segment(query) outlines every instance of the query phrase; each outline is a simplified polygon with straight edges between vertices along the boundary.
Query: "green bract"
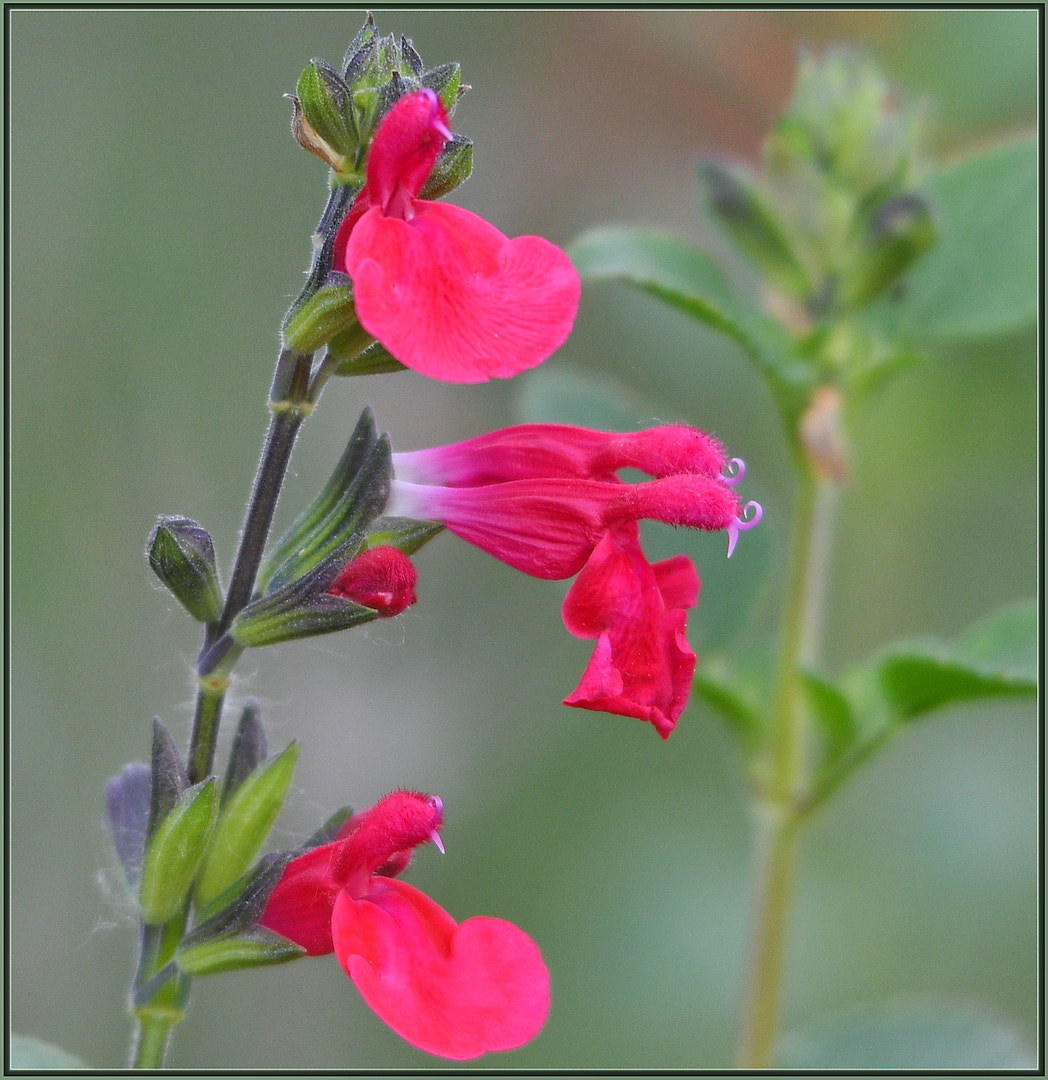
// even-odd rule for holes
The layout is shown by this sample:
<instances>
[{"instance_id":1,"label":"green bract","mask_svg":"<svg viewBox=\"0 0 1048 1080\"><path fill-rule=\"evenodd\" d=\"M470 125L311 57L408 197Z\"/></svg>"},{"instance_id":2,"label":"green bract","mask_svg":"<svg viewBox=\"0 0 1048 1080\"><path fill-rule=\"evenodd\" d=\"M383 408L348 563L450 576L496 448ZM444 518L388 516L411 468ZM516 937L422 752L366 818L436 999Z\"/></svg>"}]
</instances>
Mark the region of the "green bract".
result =
<instances>
[{"instance_id":1,"label":"green bract","mask_svg":"<svg viewBox=\"0 0 1048 1080\"><path fill-rule=\"evenodd\" d=\"M196 884L195 899L199 906L206 906L248 870L258 855L286 800L298 753L298 743L291 743L286 750L252 772L223 802L202 869Z\"/></svg>"},{"instance_id":2,"label":"green bract","mask_svg":"<svg viewBox=\"0 0 1048 1080\"><path fill-rule=\"evenodd\" d=\"M206 851L209 838L215 823L218 805L216 780L211 778L186 790L170 812L159 822L148 843L143 866L139 899L144 921L151 924L163 924L177 914L190 890Z\"/></svg>"}]
</instances>

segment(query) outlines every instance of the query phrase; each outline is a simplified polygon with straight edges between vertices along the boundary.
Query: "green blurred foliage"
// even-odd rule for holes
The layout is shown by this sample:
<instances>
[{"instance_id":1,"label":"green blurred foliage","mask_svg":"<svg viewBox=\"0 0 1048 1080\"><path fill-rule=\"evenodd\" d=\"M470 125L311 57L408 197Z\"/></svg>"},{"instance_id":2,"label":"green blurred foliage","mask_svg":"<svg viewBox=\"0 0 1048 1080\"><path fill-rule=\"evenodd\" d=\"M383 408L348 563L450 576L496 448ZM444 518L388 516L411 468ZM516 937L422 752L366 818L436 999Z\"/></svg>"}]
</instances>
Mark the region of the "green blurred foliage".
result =
<instances>
[{"instance_id":1,"label":"green blurred foliage","mask_svg":"<svg viewBox=\"0 0 1048 1080\"><path fill-rule=\"evenodd\" d=\"M299 289L324 196L324 168L290 139L286 93L312 55L337 61L363 19L363 10L20 10L9 12L11 328L11 963L13 1026L106 1069L124 1062L134 937L101 830L102 783L128 760L147 757L154 713L188 737L198 630L152 579L143 551L157 514L186 514L212 531L225 576L260 447L281 316ZM446 858L423 852L410 877L459 918L479 912L514 919L540 942L553 974L554 1010L539 1040L479 1067L721 1067L731 1058L744 948L749 836L744 786L731 737L695 704L666 744L644 724L561 707L589 653L560 626L561 585L532 581L444 535L419 553L420 604L390 623L250 654L241 664L233 699L257 695L272 744L301 739L300 767L276 840L297 843L344 802L362 806L401 784L438 792L447 804ZM379 28L412 36L429 65L457 59L472 90L456 113L456 129L475 140L475 175L454 196L510 233L537 232L563 244L597 224L641 222L717 245L698 213L693 166L700 155L751 156L788 94L797 45L864 41L891 78L930 98L938 148L953 155L1032 127L1036 116L1036 11L380 11ZM1036 1017L1037 754L1032 708L1022 705L951 708L908 732L847 787L811 830L798 890L784 1004L788 1027L856 999L916 992L978 1000L1031 1035ZM879 394L855 435L855 484L843 494L826 629L828 667L835 672L902 635L954 636L992 607L1033 593L1036 582L1036 336L1023 331L970 346L943 345ZM575 336L545 369L615 381L636 421L684 419L717 433L748 465L744 496L762 501L766 518L726 563L721 539L660 533L652 542L693 555L704 578L691 636L701 649L752 647L773 627L790 489L783 445L767 395L739 351L653 299L605 282L586 290ZM426 1067L436 1064L383 1028L330 958L200 979L170 1064L181 1068ZM302 438L276 528L285 528L325 479L366 402L401 449L466 437L513 419L530 380L472 388L441 386L410 373L333 384Z\"/></svg>"}]
</instances>

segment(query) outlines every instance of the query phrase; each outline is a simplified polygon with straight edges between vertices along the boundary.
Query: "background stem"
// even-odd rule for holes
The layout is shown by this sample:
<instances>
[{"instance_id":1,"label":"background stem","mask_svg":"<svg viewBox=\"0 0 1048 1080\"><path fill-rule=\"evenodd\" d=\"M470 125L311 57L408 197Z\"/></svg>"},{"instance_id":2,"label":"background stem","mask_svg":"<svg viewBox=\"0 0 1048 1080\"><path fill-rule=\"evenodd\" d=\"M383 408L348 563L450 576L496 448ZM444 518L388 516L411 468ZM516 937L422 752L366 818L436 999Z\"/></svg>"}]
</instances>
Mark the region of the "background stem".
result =
<instances>
[{"instance_id":1,"label":"background stem","mask_svg":"<svg viewBox=\"0 0 1048 1080\"><path fill-rule=\"evenodd\" d=\"M802 697L802 669L814 662L820 636L822 603L831 547L835 493L832 483L805 472L799 478L794 512L784 611L767 756L758 777L759 787L755 806L757 825L754 905L747 984L736 1063L739 1068L768 1068L771 1064L778 1022L788 916L801 821L809 783L808 720Z\"/></svg>"}]
</instances>

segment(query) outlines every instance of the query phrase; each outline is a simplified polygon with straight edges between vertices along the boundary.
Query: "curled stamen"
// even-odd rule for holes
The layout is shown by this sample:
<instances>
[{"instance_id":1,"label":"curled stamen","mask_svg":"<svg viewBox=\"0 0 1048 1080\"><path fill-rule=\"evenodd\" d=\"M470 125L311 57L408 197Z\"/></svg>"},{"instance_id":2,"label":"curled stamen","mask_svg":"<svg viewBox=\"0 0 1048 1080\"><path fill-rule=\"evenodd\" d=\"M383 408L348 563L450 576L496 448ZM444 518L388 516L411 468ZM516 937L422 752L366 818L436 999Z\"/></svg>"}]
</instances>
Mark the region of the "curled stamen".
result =
<instances>
[{"instance_id":1,"label":"curled stamen","mask_svg":"<svg viewBox=\"0 0 1048 1080\"><path fill-rule=\"evenodd\" d=\"M725 463L724 470L721 476L721 480L728 485L734 485L745 475L746 467L744 461L740 458L736 457L730 459Z\"/></svg>"},{"instance_id":2,"label":"curled stamen","mask_svg":"<svg viewBox=\"0 0 1048 1080\"><path fill-rule=\"evenodd\" d=\"M743 506L741 515L735 518L727 528L729 539L727 557L731 557L737 541L739 533L755 527L761 520L763 511L759 503L751 500Z\"/></svg>"}]
</instances>

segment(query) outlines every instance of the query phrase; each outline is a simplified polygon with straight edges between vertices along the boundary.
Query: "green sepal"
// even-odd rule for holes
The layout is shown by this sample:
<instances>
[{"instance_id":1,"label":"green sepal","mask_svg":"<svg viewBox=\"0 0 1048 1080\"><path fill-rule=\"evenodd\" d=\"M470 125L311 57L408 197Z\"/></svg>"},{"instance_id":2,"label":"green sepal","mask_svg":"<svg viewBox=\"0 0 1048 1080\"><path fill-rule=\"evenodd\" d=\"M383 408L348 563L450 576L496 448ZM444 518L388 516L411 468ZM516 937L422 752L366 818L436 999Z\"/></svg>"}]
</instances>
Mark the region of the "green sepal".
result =
<instances>
[{"instance_id":1,"label":"green sepal","mask_svg":"<svg viewBox=\"0 0 1048 1080\"><path fill-rule=\"evenodd\" d=\"M153 736L150 773L151 779L149 821L148 836L152 834L158 823L171 812L189 785L187 769L169 732L158 716L153 722Z\"/></svg>"},{"instance_id":2,"label":"green sepal","mask_svg":"<svg viewBox=\"0 0 1048 1080\"><path fill-rule=\"evenodd\" d=\"M296 87L296 94L306 118L316 133L340 156L349 157L356 152L357 141L349 110L349 90L340 74L323 60L312 58L300 77Z\"/></svg>"},{"instance_id":3,"label":"green sepal","mask_svg":"<svg viewBox=\"0 0 1048 1080\"><path fill-rule=\"evenodd\" d=\"M461 66L457 63L446 63L424 72L421 76L422 85L431 89L437 94L449 115L453 113L458 100L468 88L463 86L461 82Z\"/></svg>"},{"instance_id":4,"label":"green sepal","mask_svg":"<svg viewBox=\"0 0 1048 1080\"><path fill-rule=\"evenodd\" d=\"M709 204L718 223L728 237L768 280L793 297L805 298L812 288L809 276L796 255L787 230L767 195L747 170L714 161L706 161L699 164L699 174L709 191Z\"/></svg>"},{"instance_id":5,"label":"green sepal","mask_svg":"<svg viewBox=\"0 0 1048 1080\"><path fill-rule=\"evenodd\" d=\"M264 594L271 594L330 561L337 552L345 556L344 562L357 552L347 549L347 544L356 537L361 544L369 525L382 511L388 501L392 474L391 450L387 436L376 436L373 415L365 409L330 479L318 496L280 541L272 555L266 559L259 576L260 588ZM317 587L318 594L326 590L329 581Z\"/></svg>"},{"instance_id":6,"label":"green sepal","mask_svg":"<svg viewBox=\"0 0 1048 1080\"><path fill-rule=\"evenodd\" d=\"M343 277L344 284L326 285L320 288L294 310L286 320L283 329L284 347L303 354L314 353L338 335L353 329L358 325L352 286L348 279Z\"/></svg>"},{"instance_id":7,"label":"green sepal","mask_svg":"<svg viewBox=\"0 0 1048 1080\"><path fill-rule=\"evenodd\" d=\"M842 308L854 308L867 304L899 280L902 276L935 242L936 232L930 209L925 199L916 194L908 193L893 197L880 205L870 216L864 228L862 242L857 246L850 275L842 287L840 301Z\"/></svg>"},{"instance_id":8,"label":"green sepal","mask_svg":"<svg viewBox=\"0 0 1048 1080\"><path fill-rule=\"evenodd\" d=\"M223 601L215 564L215 552L210 534L196 522L183 516L171 515L159 517L148 543L147 554L150 565L158 577L193 618L206 623L216 619L221 615Z\"/></svg>"},{"instance_id":9,"label":"green sepal","mask_svg":"<svg viewBox=\"0 0 1048 1080\"><path fill-rule=\"evenodd\" d=\"M257 768L224 800L195 889L195 900L199 906L206 906L246 872L258 855L286 801L298 754L298 743L292 742L283 752Z\"/></svg>"},{"instance_id":10,"label":"green sepal","mask_svg":"<svg viewBox=\"0 0 1048 1080\"><path fill-rule=\"evenodd\" d=\"M299 311L324 284L333 284L330 280L332 269L334 240L340 226L363 184L361 180L353 183L339 182L331 188L324 210L313 234L313 248L310 268L302 289L284 317L282 328L294 319Z\"/></svg>"},{"instance_id":11,"label":"green sepal","mask_svg":"<svg viewBox=\"0 0 1048 1080\"><path fill-rule=\"evenodd\" d=\"M257 702L251 699L245 705L232 742L222 789L222 801L227 802L231 796L250 774L266 760L266 740L260 717L260 710Z\"/></svg>"},{"instance_id":12,"label":"green sepal","mask_svg":"<svg viewBox=\"0 0 1048 1080\"><path fill-rule=\"evenodd\" d=\"M419 520L401 517L380 517L374 522L367 535L367 547L392 546L406 555L411 555L445 528L443 522Z\"/></svg>"},{"instance_id":13,"label":"green sepal","mask_svg":"<svg viewBox=\"0 0 1048 1080\"><path fill-rule=\"evenodd\" d=\"M281 879L286 866L299 851L276 851L263 856L251 871L235 881L204 908L198 910L200 922L181 940L185 947L194 946L215 937L248 929L258 921L272 892Z\"/></svg>"},{"instance_id":14,"label":"green sepal","mask_svg":"<svg viewBox=\"0 0 1048 1080\"><path fill-rule=\"evenodd\" d=\"M148 843L143 868L139 899L144 922L156 925L165 923L177 914L192 885L206 852L208 841L217 818L218 800L218 784L213 776L188 789L168 814L159 822Z\"/></svg>"},{"instance_id":15,"label":"green sepal","mask_svg":"<svg viewBox=\"0 0 1048 1080\"><path fill-rule=\"evenodd\" d=\"M290 570L296 563L296 557L325 520L335 514L341 500L361 470L378 441L374 412L367 406L362 412L341 456L326 484L310 505L296 520L265 559L260 569L257 580L259 592L270 592L275 585L273 580L279 571L283 581L295 576Z\"/></svg>"},{"instance_id":16,"label":"green sepal","mask_svg":"<svg viewBox=\"0 0 1048 1080\"><path fill-rule=\"evenodd\" d=\"M246 606L238 615L230 628L229 636L239 647L259 647L342 630L378 618L378 611L326 591L349 560L363 548L364 536L358 533L352 536L318 567Z\"/></svg>"},{"instance_id":17,"label":"green sepal","mask_svg":"<svg viewBox=\"0 0 1048 1080\"><path fill-rule=\"evenodd\" d=\"M314 832L306 842L298 849L298 853L303 853L316 847L332 842L337 839L341 829L354 815L353 807L345 806L334 812L320 828Z\"/></svg>"},{"instance_id":18,"label":"green sepal","mask_svg":"<svg viewBox=\"0 0 1048 1080\"><path fill-rule=\"evenodd\" d=\"M175 963L187 975L198 976L288 962L306 955L305 948L264 927L257 926L245 932L219 936L194 946L180 948L175 957Z\"/></svg>"},{"instance_id":19,"label":"green sepal","mask_svg":"<svg viewBox=\"0 0 1048 1080\"><path fill-rule=\"evenodd\" d=\"M394 357L380 344L376 342L362 351L356 348L356 340L352 330L333 339L329 346L329 351L336 359L344 354L333 374L343 377L392 373L407 370L406 366Z\"/></svg>"},{"instance_id":20,"label":"green sepal","mask_svg":"<svg viewBox=\"0 0 1048 1080\"><path fill-rule=\"evenodd\" d=\"M436 200L450 193L471 175L473 163L473 142L464 136L454 135L446 144L419 194L419 198L425 200Z\"/></svg>"}]
</instances>

